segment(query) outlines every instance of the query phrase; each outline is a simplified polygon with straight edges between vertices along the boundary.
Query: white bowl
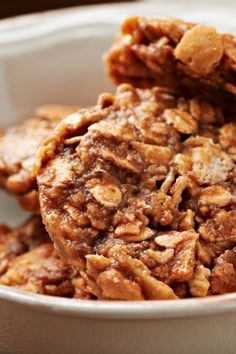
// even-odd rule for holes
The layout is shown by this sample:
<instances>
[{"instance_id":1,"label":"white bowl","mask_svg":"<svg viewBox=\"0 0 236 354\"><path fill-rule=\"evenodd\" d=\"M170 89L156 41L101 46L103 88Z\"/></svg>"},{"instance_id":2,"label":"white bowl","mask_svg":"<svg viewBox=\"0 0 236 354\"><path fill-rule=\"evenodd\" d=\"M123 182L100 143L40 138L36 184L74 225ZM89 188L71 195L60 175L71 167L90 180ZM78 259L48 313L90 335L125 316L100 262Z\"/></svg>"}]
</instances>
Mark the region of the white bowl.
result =
<instances>
[{"instance_id":1,"label":"white bowl","mask_svg":"<svg viewBox=\"0 0 236 354\"><path fill-rule=\"evenodd\" d=\"M30 294L0 285L0 354L69 353L124 354L128 353L143 354L161 353L182 354L235 353L236 294L211 297L203 299L192 299L172 301L130 302L81 301ZM101 58L103 53L109 46L122 18L129 15L172 16L215 25L222 31L236 31L234 1L223 2L198 0L192 4L188 1L169 1L165 3L160 0L154 3L126 4L75 9L28 16L0 22L0 123L2 128L31 114L37 105L49 103L68 103L85 105L94 104L99 93L113 90L105 76ZM16 225L25 215L13 199L1 193L0 198L0 221Z\"/></svg>"}]
</instances>

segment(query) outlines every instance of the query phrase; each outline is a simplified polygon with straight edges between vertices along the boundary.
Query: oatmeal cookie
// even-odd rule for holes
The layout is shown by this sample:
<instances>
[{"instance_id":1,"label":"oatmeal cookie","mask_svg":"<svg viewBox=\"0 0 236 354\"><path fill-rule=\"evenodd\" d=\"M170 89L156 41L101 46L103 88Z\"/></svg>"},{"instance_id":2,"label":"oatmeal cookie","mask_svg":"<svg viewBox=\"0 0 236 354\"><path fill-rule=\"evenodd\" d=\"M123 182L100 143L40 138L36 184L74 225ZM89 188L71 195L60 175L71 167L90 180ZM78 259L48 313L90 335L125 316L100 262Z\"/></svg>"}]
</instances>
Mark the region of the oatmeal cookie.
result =
<instances>
[{"instance_id":1,"label":"oatmeal cookie","mask_svg":"<svg viewBox=\"0 0 236 354\"><path fill-rule=\"evenodd\" d=\"M211 293L212 272L218 258L228 250L232 252L236 244L235 211L236 196L235 181L235 152L231 147L235 125L219 125L225 118L221 109L200 98L187 99L174 97L169 90L156 87L150 90L136 89L127 83L119 87L115 96L108 94L101 95L96 106L88 111L84 110L63 120L38 151L36 169L42 216L47 229L62 257L75 266L85 281L90 292L100 299L140 300L145 299L174 299L178 297L205 296Z\"/></svg>"},{"instance_id":2,"label":"oatmeal cookie","mask_svg":"<svg viewBox=\"0 0 236 354\"><path fill-rule=\"evenodd\" d=\"M78 109L76 107L68 106L44 106L38 108L34 118L28 119L14 126L9 128L1 134L0 139L0 185L9 192L17 197L21 205L24 209L35 213L39 213L38 195L36 181L32 174L32 170L34 162L34 155L42 140L46 138L51 132L62 118Z\"/></svg>"},{"instance_id":3,"label":"oatmeal cookie","mask_svg":"<svg viewBox=\"0 0 236 354\"><path fill-rule=\"evenodd\" d=\"M226 34L219 35L214 28L190 23L175 19L149 19L141 17L136 17L125 20L121 26L121 32L108 53L106 57L106 65L108 74L115 83L130 83L137 87L144 87L148 88L158 85L173 88L177 93L182 92L183 95L193 94L194 95L202 94L210 100L224 104L226 108L229 108L228 104L236 97L236 81L235 77L236 65L236 39L232 35Z\"/></svg>"},{"instance_id":4,"label":"oatmeal cookie","mask_svg":"<svg viewBox=\"0 0 236 354\"><path fill-rule=\"evenodd\" d=\"M85 286L85 281L78 275L77 271L60 259L56 252L52 243L45 243L36 247L32 250L17 257L9 263L8 271L0 277L0 284L14 287L34 293L47 295L73 298L79 298L88 299L93 297L88 293Z\"/></svg>"},{"instance_id":5,"label":"oatmeal cookie","mask_svg":"<svg viewBox=\"0 0 236 354\"><path fill-rule=\"evenodd\" d=\"M0 275L4 274L7 270L10 262L15 258L20 255L33 249L43 243L50 242L50 239L41 220L41 218L37 216L32 217L20 226L15 228L11 228L3 224L0 225Z\"/></svg>"},{"instance_id":6,"label":"oatmeal cookie","mask_svg":"<svg viewBox=\"0 0 236 354\"><path fill-rule=\"evenodd\" d=\"M20 226L12 229L5 225L0 225L0 284L19 288L23 290L29 291L41 294L88 299L96 297L89 293L84 279L80 277L77 271L60 259L41 221L41 217L34 216Z\"/></svg>"}]
</instances>

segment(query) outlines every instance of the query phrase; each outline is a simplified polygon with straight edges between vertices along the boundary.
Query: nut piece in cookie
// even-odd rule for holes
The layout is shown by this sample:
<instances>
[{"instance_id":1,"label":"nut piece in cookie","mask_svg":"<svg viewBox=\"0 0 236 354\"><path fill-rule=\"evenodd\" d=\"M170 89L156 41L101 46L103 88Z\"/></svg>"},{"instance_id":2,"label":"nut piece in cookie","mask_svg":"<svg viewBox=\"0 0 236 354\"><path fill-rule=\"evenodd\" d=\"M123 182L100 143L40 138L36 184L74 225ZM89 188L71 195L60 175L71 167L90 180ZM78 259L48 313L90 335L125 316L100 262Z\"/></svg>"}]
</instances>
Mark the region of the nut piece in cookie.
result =
<instances>
[{"instance_id":1,"label":"nut piece in cookie","mask_svg":"<svg viewBox=\"0 0 236 354\"><path fill-rule=\"evenodd\" d=\"M16 196L19 202L24 209L35 213L39 213L38 191L37 190L36 180L32 173L33 169L35 154L40 144L52 131L61 119L70 113L74 112L79 108L70 106L42 106L37 109L35 117L22 122L5 130L0 137L0 185L10 193Z\"/></svg>"}]
</instances>

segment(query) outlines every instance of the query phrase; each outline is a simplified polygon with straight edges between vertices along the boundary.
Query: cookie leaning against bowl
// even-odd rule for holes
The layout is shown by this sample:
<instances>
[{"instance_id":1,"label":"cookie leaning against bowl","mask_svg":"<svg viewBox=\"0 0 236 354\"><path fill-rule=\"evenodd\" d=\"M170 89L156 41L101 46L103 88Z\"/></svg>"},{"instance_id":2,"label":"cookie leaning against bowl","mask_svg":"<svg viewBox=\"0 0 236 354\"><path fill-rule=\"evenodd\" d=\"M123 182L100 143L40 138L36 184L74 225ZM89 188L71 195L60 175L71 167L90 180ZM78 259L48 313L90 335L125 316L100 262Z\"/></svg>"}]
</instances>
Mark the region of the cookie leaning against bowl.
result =
<instances>
[{"instance_id":1,"label":"cookie leaning against bowl","mask_svg":"<svg viewBox=\"0 0 236 354\"><path fill-rule=\"evenodd\" d=\"M156 88L149 90L135 89L129 85L120 85L115 96L107 94L101 95L95 108L68 117L59 124L53 135L44 142L37 155L37 176L42 216L48 231L62 257L79 269L82 276L87 282L89 291L101 299L139 300L144 299L174 299L178 297L205 296L215 292L236 291L235 282L227 287L222 283L236 277L233 248L236 244L235 181L235 124L227 124L219 128L216 123L222 120L222 109L211 106L207 101L196 98L192 99L176 98L167 90ZM221 258L227 263L232 273L223 272L228 267L221 267ZM88 127L84 135L85 125L88 120L97 121ZM214 261L220 267L214 272ZM211 287L213 278L217 285Z\"/></svg>"},{"instance_id":2,"label":"cookie leaning against bowl","mask_svg":"<svg viewBox=\"0 0 236 354\"><path fill-rule=\"evenodd\" d=\"M69 114L76 111L79 107L67 106L42 106L37 109L34 118L28 119L14 126L10 127L0 135L0 185L10 193L16 196L19 202L24 209L35 213L39 213L38 193L37 190L36 180L32 175L32 170L34 162L34 156L40 144L51 132L62 118Z\"/></svg>"},{"instance_id":3,"label":"cookie leaning against bowl","mask_svg":"<svg viewBox=\"0 0 236 354\"><path fill-rule=\"evenodd\" d=\"M158 85L169 87L185 95L191 94L196 95L202 94L207 98L217 103L222 102L226 108L233 109L231 99L235 100L236 94L236 39L232 35L226 34L219 35L214 28L202 25L197 25L179 20L175 19L149 19L141 17L129 18L122 23L120 34L113 44L106 57L106 65L108 74L116 84L123 83L130 83L137 87L144 87L149 88Z\"/></svg>"}]
</instances>

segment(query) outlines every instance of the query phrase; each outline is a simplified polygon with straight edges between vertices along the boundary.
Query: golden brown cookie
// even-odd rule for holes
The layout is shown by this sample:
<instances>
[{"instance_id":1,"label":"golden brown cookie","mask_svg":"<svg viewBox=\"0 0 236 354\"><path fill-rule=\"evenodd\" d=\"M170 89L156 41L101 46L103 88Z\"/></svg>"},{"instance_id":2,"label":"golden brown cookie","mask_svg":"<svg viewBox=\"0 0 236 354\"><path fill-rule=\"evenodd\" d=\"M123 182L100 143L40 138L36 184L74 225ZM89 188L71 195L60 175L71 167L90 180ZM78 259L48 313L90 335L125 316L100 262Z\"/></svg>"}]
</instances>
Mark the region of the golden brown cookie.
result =
<instances>
[{"instance_id":1,"label":"golden brown cookie","mask_svg":"<svg viewBox=\"0 0 236 354\"><path fill-rule=\"evenodd\" d=\"M101 95L97 105L93 109L81 111L63 120L41 147L37 156L37 170L41 210L43 219L49 233L62 257L79 269L88 286L89 291L101 299L139 300L144 299L173 299L178 297L205 296L211 293L211 272L215 262L226 250L233 251L236 244L235 211L236 196L235 181L236 176L234 142L232 135L236 125L219 125L224 119L221 109L200 98L187 99L174 97L169 90L156 87L150 90L136 89L127 84L119 87L115 96L108 94Z\"/></svg>"},{"instance_id":2,"label":"golden brown cookie","mask_svg":"<svg viewBox=\"0 0 236 354\"><path fill-rule=\"evenodd\" d=\"M235 110L231 100L235 100L236 94L236 81L235 77L236 65L236 40L232 35L226 34L218 34L214 28L202 25L198 25L175 19L149 19L141 17L129 18L122 23L120 34L109 51L106 57L106 65L108 74L115 84L124 83L130 83L137 87L151 87L158 85L168 87L184 95L202 95L214 102L221 103L228 109Z\"/></svg>"},{"instance_id":3,"label":"golden brown cookie","mask_svg":"<svg viewBox=\"0 0 236 354\"><path fill-rule=\"evenodd\" d=\"M39 213L38 193L37 190L36 180L32 173L34 162L34 156L40 144L52 131L63 117L77 110L77 107L67 106L42 106L37 109L35 117L24 121L14 126L10 127L0 135L0 183L2 187L12 194L16 196L19 202L24 209L35 213Z\"/></svg>"},{"instance_id":4,"label":"golden brown cookie","mask_svg":"<svg viewBox=\"0 0 236 354\"><path fill-rule=\"evenodd\" d=\"M4 274L7 270L10 262L15 258L20 255L33 249L43 243L51 242L43 224L40 217L36 216L32 217L20 226L15 228L11 228L3 224L0 225L0 275Z\"/></svg>"},{"instance_id":5,"label":"golden brown cookie","mask_svg":"<svg viewBox=\"0 0 236 354\"><path fill-rule=\"evenodd\" d=\"M74 269L59 258L52 243L45 243L18 257L10 262L7 272L0 277L0 284L15 287L19 289L39 294L73 298L71 297L82 298L91 298L85 287L84 282Z\"/></svg>"},{"instance_id":6,"label":"golden brown cookie","mask_svg":"<svg viewBox=\"0 0 236 354\"><path fill-rule=\"evenodd\" d=\"M12 229L4 225L0 225L0 284L15 287L24 290L40 294L87 299L96 298L88 292L85 280L81 278L77 271L60 259L41 221L41 218L34 216L20 226Z\"/></svg>"}]
</instances>

